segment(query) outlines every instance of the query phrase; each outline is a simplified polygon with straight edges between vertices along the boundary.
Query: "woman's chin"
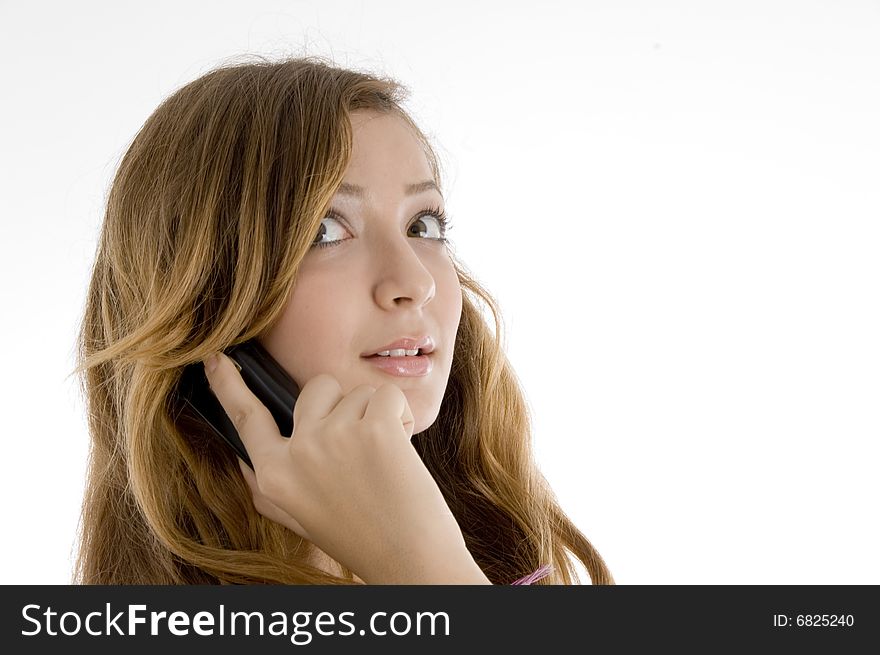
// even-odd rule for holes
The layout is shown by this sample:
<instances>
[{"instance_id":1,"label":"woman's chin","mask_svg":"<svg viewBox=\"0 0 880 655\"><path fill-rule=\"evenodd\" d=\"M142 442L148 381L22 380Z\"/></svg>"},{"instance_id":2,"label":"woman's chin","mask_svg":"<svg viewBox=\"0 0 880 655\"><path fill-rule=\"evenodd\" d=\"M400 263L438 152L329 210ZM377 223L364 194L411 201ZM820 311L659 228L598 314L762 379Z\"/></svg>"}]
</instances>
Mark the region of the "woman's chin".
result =
<instances>
[{"instance_id":1,"label":"woman's chin","mask_svg":"<svg viewBox=\"0 0 880 655\"><path fill-rule=\"evenodd\" d=\"M439 406L433 407L428 411L418 411L415 409L411 408L415 420L414 423L413 436L425 431L435 423L439 413Z\"/></svg>"}]
</instances>

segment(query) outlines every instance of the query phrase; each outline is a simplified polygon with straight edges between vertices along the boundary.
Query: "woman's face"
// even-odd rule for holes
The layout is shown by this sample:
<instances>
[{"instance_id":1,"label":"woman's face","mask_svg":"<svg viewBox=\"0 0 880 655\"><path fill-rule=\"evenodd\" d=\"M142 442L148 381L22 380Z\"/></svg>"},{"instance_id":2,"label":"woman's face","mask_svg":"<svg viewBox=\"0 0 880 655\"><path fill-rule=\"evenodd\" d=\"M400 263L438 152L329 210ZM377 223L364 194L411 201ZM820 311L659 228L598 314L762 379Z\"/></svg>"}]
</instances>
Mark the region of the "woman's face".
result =
<instances>
[{"instance_id":1,"label":"woman's face","mask_svg":"<svg viewBox=\"0 0 880 655\"><path fill-rule=\"evenodd\" d=\"M388 382L396 385L404 392L415 420L413 435L435 422L447 384L462 307L462 291L445 243L437 239L445 234L436 214L425 210L444 210L443 196L433 184L430 166L415 136L399 116L360 110L352 113L353 156L315 242L335 244L324 248L313 245L300 266L297 280L279 320L259 340L302 388L314 375L332 373L345 393L364 383L376 388ZM405 337L422 341L426 336L434 343L429 355L381 358L368 356Z\"/></svg>"}]
</instances>

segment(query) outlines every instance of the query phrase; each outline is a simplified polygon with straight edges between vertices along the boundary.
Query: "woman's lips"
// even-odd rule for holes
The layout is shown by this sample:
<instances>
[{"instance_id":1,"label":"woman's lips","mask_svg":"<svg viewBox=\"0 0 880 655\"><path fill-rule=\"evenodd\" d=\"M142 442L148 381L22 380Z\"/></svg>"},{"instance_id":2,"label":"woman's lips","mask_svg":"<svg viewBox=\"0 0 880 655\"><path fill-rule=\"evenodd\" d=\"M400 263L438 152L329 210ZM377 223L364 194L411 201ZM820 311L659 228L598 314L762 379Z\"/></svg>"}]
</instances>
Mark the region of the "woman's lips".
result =
<instances>
[{"instance_id":1,"label":"woman's lips","mask_svg":"<svg viewBox=\"0 0 880 655\"><path fill-rule=\"evenodd\" d=\"M433 362L430 354L424 354L413 356L380 356L376 355L363 358L383 372L392 375L402 377L418 377L428 375L431 371L433 367Z\"/></svg>"}]
</instances>

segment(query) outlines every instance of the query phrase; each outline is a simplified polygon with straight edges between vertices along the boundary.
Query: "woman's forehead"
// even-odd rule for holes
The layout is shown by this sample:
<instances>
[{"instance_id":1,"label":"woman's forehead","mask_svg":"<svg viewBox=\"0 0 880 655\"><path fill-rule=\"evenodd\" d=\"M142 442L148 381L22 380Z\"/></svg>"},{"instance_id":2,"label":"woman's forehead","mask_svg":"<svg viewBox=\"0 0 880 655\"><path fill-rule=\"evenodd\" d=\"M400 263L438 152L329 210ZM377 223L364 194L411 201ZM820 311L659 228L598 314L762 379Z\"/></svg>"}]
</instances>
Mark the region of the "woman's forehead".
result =
<instances>
[{"instance_id":1,"label":"woman's forehead","mask_svg":"<svg viewBox=\"0 0 880 655\"><path fill-rule=\"evenodd\" d=\"M424 183L433 181L432 170L421 143L405 120L395 114L373 114L353 119L353 150L341 190L344 195L361 196L373 189L387 188L392 189L400 188L407 191L415 185ZM358 187L363 189L365 193L358 193Z\"/></svg>"}]
</instances>

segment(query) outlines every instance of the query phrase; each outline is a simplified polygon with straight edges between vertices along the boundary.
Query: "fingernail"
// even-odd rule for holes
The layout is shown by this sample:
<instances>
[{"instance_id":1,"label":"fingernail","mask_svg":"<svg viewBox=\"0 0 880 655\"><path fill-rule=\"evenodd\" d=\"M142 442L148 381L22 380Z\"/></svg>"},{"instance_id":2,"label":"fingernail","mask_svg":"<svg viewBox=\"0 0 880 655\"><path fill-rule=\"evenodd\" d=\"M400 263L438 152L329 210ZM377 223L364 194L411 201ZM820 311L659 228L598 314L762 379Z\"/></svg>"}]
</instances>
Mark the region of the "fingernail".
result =
<instances>
[{"instance_id":1,"label":"fingernail","mask_svg":"<svg viewBox=\"0 0 880 655\"><path fill-rule=\"evenodd\" d=\"M212 373L216 368L219 362L219 355L215 353L204 360L203 363L205 369L208 374Z\"/></svg>"}]
</instances>

